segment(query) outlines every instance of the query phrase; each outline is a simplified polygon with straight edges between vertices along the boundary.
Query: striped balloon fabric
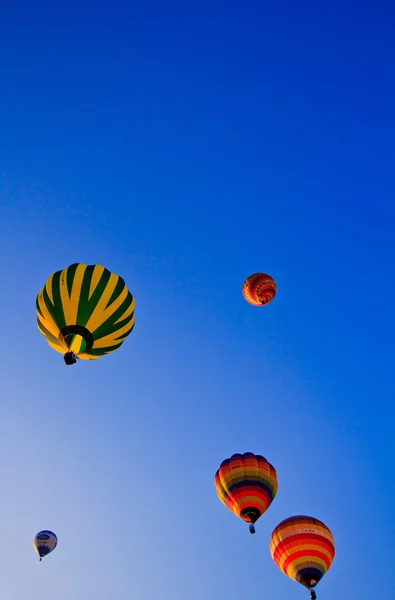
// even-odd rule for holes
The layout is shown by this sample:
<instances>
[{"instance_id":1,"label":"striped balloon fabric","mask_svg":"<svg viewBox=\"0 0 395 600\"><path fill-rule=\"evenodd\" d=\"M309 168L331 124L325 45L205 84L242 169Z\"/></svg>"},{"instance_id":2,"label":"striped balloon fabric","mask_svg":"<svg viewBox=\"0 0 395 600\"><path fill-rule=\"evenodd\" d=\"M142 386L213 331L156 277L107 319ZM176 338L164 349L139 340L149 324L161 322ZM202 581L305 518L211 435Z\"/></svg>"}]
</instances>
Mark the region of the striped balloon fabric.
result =
<instances>
[{"instance_id":1,"label":"striped balloon fabric","mask_svg":"<svg viewBox=\"0 0 395 600\"><path fill-rule=\"evenodd\" d=\"M335 552L335 548L333 535L325 524L316 518L305 516L295 516L282 521L273 531L270 542L270 550L273 560L281 571L289 577L309 589L314 588L331 566Z\"/></svg>"},{"instance_id":2,"label":"striped balloon fabric","mask_svg":"<svg viewBox=\"0 0 395 600\"><path fill-rule=\"evenodd\" d=\"M246 522L251 524L250 529L251 533L255 532L253 525L268 508L276 495L278 488L276 469L262 456L248 452L243 454L235 454L230 458L223 461L215 475L214 480L217 494L222 503L237 516Z\"/></svg>"},{"instance_id":3,"label":"striped balloon fabric","mask_svg":"<svg viewBox=\"0 0 395 600\"><path fill-rule=\"evenodd\" d=\"M242 288L242 292L247 302L255 306L261 306L270 303L276 295L276 284L273 278L269 275L262 273L256 273L251 275L245 280Z\"/></svg>"},{"instance_id":4,"label":"striped balloon fabric","mask_svg":"<svg viewBox=\"0 0 395 600\"><path fill-rule=\"evenodd\" d=\"M88 265L76 263L51 275L37 297L36 303L38 328L52 348L60 353L73 354L81 359L92 360L115 351L130 333L134 326L134 310L135 302L123 279L100 265Z\"/></svg>"}]
</instances>

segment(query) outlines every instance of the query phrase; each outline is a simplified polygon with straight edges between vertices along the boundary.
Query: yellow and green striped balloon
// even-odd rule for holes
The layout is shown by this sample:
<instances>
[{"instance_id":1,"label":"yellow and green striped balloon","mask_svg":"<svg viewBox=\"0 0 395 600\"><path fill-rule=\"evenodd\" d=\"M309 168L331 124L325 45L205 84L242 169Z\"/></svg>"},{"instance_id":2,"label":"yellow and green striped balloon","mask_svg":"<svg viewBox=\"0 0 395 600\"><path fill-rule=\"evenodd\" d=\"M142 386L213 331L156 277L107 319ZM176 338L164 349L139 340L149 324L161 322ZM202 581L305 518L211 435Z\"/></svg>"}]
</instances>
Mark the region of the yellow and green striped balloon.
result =
<instances>
[{"instance_id":1,"label":"yellow and green striped balloon","mask_svg":"<svg viewBox=\"0 0 395 600\"><path fill-rule=\"evenodd\" d=\"M86 360L93 360L118 349L134 327L134 315L135 301L122 278L100 265L89 265L75 263L63 270L53 273L48 279L43 289L39 292L36 302L38 328L53 349L65 355L66 365L76 361L67 362L66 357L71 355Z\"/></svg>"}]
</instances>

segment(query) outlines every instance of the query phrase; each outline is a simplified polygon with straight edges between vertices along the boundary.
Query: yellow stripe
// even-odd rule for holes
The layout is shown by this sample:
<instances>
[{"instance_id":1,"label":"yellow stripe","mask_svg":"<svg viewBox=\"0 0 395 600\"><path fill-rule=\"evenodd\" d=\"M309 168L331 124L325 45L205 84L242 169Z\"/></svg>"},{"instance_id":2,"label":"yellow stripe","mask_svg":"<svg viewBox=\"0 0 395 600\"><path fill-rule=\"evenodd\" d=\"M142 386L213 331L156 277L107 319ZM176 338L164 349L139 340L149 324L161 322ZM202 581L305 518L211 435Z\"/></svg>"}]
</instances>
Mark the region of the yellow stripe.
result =
<instances>
[{"instance_id":1,"label":"yellow stripe","mask_svg":"<svg viewBox=\"0 0 395 600\"><path fill-rule=\"evenodd\" d=\"M312 557L310 553L311 550L315 550L320 552L326 556L331 563L332 557L329 551L322 547L323 546L308 544L300 544L300 545L292 547L282 552L281 557L278 562L279 568L283 570L283 566L286 560L291 557L294 553L299 552L304 552L305 554L304 560L316 560L316 557Z\"/></svg>"},{"instance_id":2,"label":"yellow stripe","mask_svg":"<svg viewBox=\"0 0 395 600\"><path fill-rule=\"evenodd\" d=\"M37 316L39 320L47 330L57 338L58 338L60 331L58 327L49 312L46 306L43 296L43 291L41 291L38 296L38 301L42 316L37 313Z\"/></svg>"},{"instance_id":3,"label":"yellow stripe","mask_svg":"<svg viewBox=\"0 0 395 600\"><path fill-rule=\"evenodd\" d=\"M80 353L79 355L78 353L78 358L84 360L94 360L98 359L102 357L102 355L97 356L91 355L84 353Z\"/></svg>"},{"instance_id":4,"label":"yellow stripe","mask_svg":"<svg viewBox=\"0 0 395 600\"><path fill-rule=\"evenodd\" d=\"M242 496L244 497L240 500L235 501L233 506L233 510L235 514L239 515L241 509L241 505L245 505L246 503L250 502L261 507L262 511L266 510L266 505L261 499L256 497L257 496Z\"/></svg>"},{"instance_id":5,"label":"yellow stripe","mask_svg":"<svg viewBox=\"0 0 395 600\"><path fill-rule=\"evenodd\" d=\"M105 355L98 355L100 356L91 355L87 353L82 353L78 355L78 358L81 358L87 360L95 360L102 357L108 354L114 353L116 349L108 349L110 350L106 351Z\"/></svg>"},{"instance_id":6,"label":"yellow stripe","mask_svg":"<svg viewBox=\"0 0 395 600\"><path fill-rule=\"evenodd\" d=\"M322 568L325 574L328 568L325 562L321 559L316 557L311 557L309 560L309 557L304 557L306 558L301 557L292 562L288 567L287 575L295 580L295 578L301 566L305 563L309 563L313 566L319 564ZM280 569L283 570L285 569Z\"/></svg>"},{"instance_id":7,"label":"yellow stripe","mask_svg":"<svg viewBox=\"0 0 395 600\"><path fill-rule=\"evenodd\" d=\"M62 347L61 343L58 341L53 341L48 338L42 331L38 325L38 322L37 325L38 329L42 335L44 335L45 338L48 344L55 350L59 352L64 353L64 349ZM42 323L42 320L39 321Z\"/></svg>"},{"instance_id":8,"label":"yellow stripe","mask_svg":"<svg viewBox=\"0 0 395 600\"><path fill-rule=\"evenodd\" d=\"M304 534L308 535L310 533L320 535L330 541L334 544L334 539L332 535L329 530L318 525L311 525L307 523L305 524L295 524L282 528L278 531L273 534L273 539L279 542L284 541L287 537L298 534Z\"/></svg>"},{"instance_id":9,"label":"yellow stripe","mask_svg":"<svg viewBox=\"0 0 395 600\"><path fill-rule=\"evenodd\" d=\"M71 291L70 302L70 312L66 319L67 324L74 325L77 321L78 308L81 292L83 281L87 267L88 266L80 263L76 269L74 277Z\"/></svg>"},{"instance_id":10,"label":"yellow stripe","mask_svg":"<svg viewBox=\"0 0 395 600\"><path fill-rule=\"evenodd\" d=\"M111 274L109 281L92 314L86 326L89 331L93 332L109 318L120 306L127 296L128 292L126 286L116 300L111 305L107 307L107 305L118 282L120 276L113 274Z\"/></svg>"},{"instance_id":11,"label":"yellow stripe","mask_svg":"<svg viewBox=\"0 0 395 600\"><path fill-rule=\"evenodd\" d=\"M70 346L69 345L69 350L77 354L79 353L84 342L84 341L83 337L79 335L75 335L75 336Z\"/></svg>"},{"instance_id":12,"label":"yellow stripe","mask_svg":"<svg viewBox=\"0 0 395 600\"><path fill-rule=\"evenodd\" d=\"M46 285L45 283L46 290L50 299L52 304L54 304L53 300L52 285L52 284L54 273L50 275L50 276L47 280Z\"/></svg>"},{"instance_id":13,"label":"yellow stripe","mask_svg":"<svg viewBox=\"0 0 395 600\"><path fill-rule=\"evenodd\" d=\"M96 349L103 348L114 345L119 343L119 337L120 337L131 329L134 323L134 319L123 327L116 331L106 336L94 341L93 348Z\"/></svg>"},{"instance_id":14,"label":"yellow stripe","mask_svg":"<svg viewBox=\"0 0 395 600\"><path fill-rule=\"evenodd\" d=\"M227 506L227 504L225 500L225 497L219 494L218 493L218 497L222 503L226 506Z\"/></svg>"},{"instance_id":15,"label":"yellow stripe","mask_svg":"<svg viewBox=\"0 0 395 600\"><path fill-rule=\"evenodd\" d=\"M247 466L249 467L245 467L245 474L247 479L252 479L256 481L258 477L258 469L251 466Z\"/></svg>"},{"instance_id":16,"label":"yellow stripe","mask_svg":"<svg viewBox=\"0 0 395 600\"><path fill-rule=\"evenodd\" d=\"M131 304L123 314L115 323L116 324L120 322L125 319L132 314L135 308L135 301L134 296ZM134 323L134 318L133 321Z\"/></svg>"},{"instance_id":17,"label":"yellow stripe","mask_svg":"<svg viewBox=\"0 0 395 600\"><path fill-rule=\"evenodd\" d=\"M61 299L66 325L75 325L77 320L78 306L84 274L87 266L81 264L76 268L70 296L67 287L67 275L69 267L68 267L62 272L60 280L60 291Z\"/></svg>"},{"instance_id":18,"label":"yellow stripe","mask_svg":"<svg viewBox=\"0 0 395 600\"><path fill-rule=\"evenodd\" d=\"M54 349L56 351L62 354L64 354L64 353L67 348L63 348L60 344L56 345L48 340L48 338L46 338L46 340L50 347Z\"/></svg>"},{"instance_id":19,"label":"yellow stripe","mask_svg":"<svg viewBox=\"0 0 395 600\"><path fill-rule=\"evenodd\" d=\"M92 277L90 285L89 294L88 300L90 300L93 293L98 284L103 273L105 269L106 268L100 265L95 265L94 269L93 270Z\"/></svg>"}]
</instances>

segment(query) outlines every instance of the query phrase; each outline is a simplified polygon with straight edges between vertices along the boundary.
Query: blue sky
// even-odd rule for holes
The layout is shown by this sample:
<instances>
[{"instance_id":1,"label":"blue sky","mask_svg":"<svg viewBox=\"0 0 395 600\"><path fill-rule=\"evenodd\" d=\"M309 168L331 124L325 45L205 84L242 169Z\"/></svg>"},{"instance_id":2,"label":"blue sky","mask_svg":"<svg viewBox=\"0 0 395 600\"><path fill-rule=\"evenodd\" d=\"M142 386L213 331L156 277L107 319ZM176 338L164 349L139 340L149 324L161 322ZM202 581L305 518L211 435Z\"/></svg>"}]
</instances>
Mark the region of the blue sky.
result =
<instances>
[{"instance_id":1,"label":"blue sky","mask_svg":"<svg viewBox=\"0 0 395 600\"><path fill-rule=\"evenodd\" d=\"M394 164L395 106L393 21L395 11L389 4L332 3L324 7L314 3L209 2L75 3L11 3L3 7L0 28L0 251L2 290L0 465L2 594L12 600L24 600L45 587L59 600L104 600L110 596L151 600L270 598L308 598L308 592L278 571L267 550L271 531L283 518L307 513L323 520L335 535L337 553L332 567L316 591L321 600L346 596L351 600L393 596L394 525L392 499L395 492L393 428L394 369ZM68 369L37 332L34 300L49 274L74 262L98 263L123 276L136 299L136 327L118 353ZM212 477L223 458L244 450L263 454L277 469L280 492L258 524L255 536L217 500ZM270 307L253 308L244 301L240 289L245 277L256 270L271 273L278 283L278 294ZM32 545L35 533L47 527L60 537L56 551L39 564Z\"/></svg>"}]
</instances>

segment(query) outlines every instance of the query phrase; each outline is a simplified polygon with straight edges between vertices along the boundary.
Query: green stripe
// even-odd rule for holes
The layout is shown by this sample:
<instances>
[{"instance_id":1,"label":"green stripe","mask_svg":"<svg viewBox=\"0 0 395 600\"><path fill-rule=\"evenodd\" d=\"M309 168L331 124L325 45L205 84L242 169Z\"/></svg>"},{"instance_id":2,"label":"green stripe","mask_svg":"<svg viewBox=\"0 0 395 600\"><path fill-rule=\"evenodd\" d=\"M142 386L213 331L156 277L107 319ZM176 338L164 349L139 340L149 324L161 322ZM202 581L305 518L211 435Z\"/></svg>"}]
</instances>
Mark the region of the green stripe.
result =
<instances>
[{"instance_id":1,"label":"green stripe","mask_svg":"<svg viewBox=\"0 0 395 600\"><path fill-rule=\"evenodd\" d=\"M97 340L111 333L116 331L122 327L121 323L115 324L117 320L121 318L131 304L133 300L132 294L129 291L127 296L120 306L113 314L109 316L107 320L99 326L96 330L91 333L96 341ZM133 318L133 312L128 318L123 321L130 322Z\"/></svg>"},{"instance_id":2,"label":"green stripe","mask_svg":"<svg viewBox=\"0 0 395 600\"><path fill-rule=\"evenodd\" d=\"M88 353L87 351L86 354L94 356L101 356L105 354L109 353L119 348L122 344L122 342L119 343L108 347L97 349L90 349Z\"/></svg>"},{"instance_id":3,"label":"green stripe","mask_svg":"<svg viewBox=\"0 0 395 600\"><path fill-rule=\"evenodd\" d=\"M84 273L81 285L81 289L78 303L77 320L77 324L85 326L88 321L94 307L93 308L89 306L88 297L94 266L87 266ZM84 298L86 299L84 302Z\"/></svg>"},{"instance_id":4,"label":"green stripe","mask_svg":"<svg viewBox=\"0 0 395 600\"><path fill-rule=\"evenodd\" d=\"M74 263L68 267L67 274L66 283L69 296L70 297L71 295L73 283L77 267L78 267L78 263Z\"/></svg>"},{"instance_id":5,"label":"green stripe","mask_svg":"<svg viewBox=\"0 0 395 600\"><path fill-rule=\"evenodd\" d=\"M65 336L65 341L69 349L70 349L77 337L81 337L80 341L79 348L75 348L75 352L76 354L84 352L86 348L86 340L77 334L70 334Z\"/></svg>"},{"instance_id":6,"label":"green stripe","mask_svg":"<svg viewBox=\"0 0 395 600\"><path fill-rule=\"evenodd\" d=\"M122 344L123 342L133 330L134 328L134 322L131 328L131 329L119 336L115 338L115 340L120 341Z\"/></svg>"},{"instance_id":7,"label":"green stripe","mask_svg":"<svg viewBox=\"0 0 395 600\"><path fill-rule=\"evenodd\" d=\"M125 326L133 319L134 315L134 313L133 312L130 316L124 319L117 324L116 329L114 326L113 331L118 331L116 330L121 329ZM124 336L126 337L130 332L129 332ZM133 326L134 328L134 323Z\"/></svg>"},{"instance_id":8,"label":"green stripe","mask_svg":"<svg viewBox=\"0 0 395 600\"><path fill-rule=\"evenodd\" d=\"M50 299L45 285L43 292L44 300L48 311L54 320L57 326L60 330L66 325L63 308L61 300L60 289L60 279L61 271L57 271L59 272L54 273L52 281L52 287L53 305Z\"/></svg>"},{"instance_id":9,"label":"green stripe","mask_svg":"<svg viewBox=\"0 0 395 600\"><path fill-rule=\"evenodd\" d=\"M110 271L105 269L90 299L89 298L89 292L93 274L94 266L88 266L85 272L82 283L79 301L77 319L77 323L85 327L98 303L107 285L111 275Z\"/></svg>"},{"instance_id":10,"label":"green stripe","mask_svg":"<svg viewBox=\"0 0 395 600\"><path fill-rule=\"evenodd\" d=\"M129 329L128 331L115 339L120 340L123 342L129 334L133 331L135 325L134 322L130 330Z\"/></svg>"},{"instance_id":11,"label":"green stripe","mask_svg":"<svg viewBox=\"0 0 395 600\"><path fill-rule=\"evenodd\" d=\"M42 312L40 307L38 297L39 299L39 294L36 299L36 310L38 314L44 318L44 316Z\"/></svg>"},{"instance_id":12,"label":"green stripe","mask_svg":"<svg viewBox=\"0 0 395 600\"><path fill-rule=\"evenodd\" d=\"M110 306L121 294L126 286L125 282L120 276L112 294L107 305L108 306Z\"/></svg>"}]
</instances>

